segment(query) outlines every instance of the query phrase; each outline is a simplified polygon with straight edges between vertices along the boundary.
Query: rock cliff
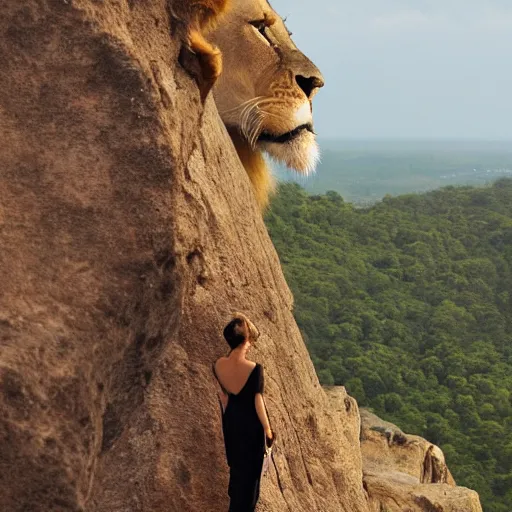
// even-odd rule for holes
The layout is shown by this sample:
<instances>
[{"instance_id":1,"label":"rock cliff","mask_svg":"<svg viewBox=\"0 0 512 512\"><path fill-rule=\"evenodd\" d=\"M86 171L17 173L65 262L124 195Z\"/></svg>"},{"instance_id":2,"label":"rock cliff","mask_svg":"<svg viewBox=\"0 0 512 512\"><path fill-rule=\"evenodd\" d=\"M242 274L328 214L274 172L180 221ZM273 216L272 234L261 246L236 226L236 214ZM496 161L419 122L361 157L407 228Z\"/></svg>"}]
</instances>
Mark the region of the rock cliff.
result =
<instances>
[{"instance_id":1,"label":"rock cliff","mask_svg":"<svg viewBox=\"0 0 512 512\"><path fill-rule=\"evenodd\" d=\"M291 313L292 300L245 174L210 97L203 110L196 84L178 64L183 24L179 2L111 0L10 0L0 5L0 125L4 140L0 152L0 278L3 286L0 301L0 376L1 386L0 511L225 511L227 476L211 362L226 350L220 332L233 310L247 311L263 333L253 356L265 364L270 415L280 438L280 451L262 493L263 511L366 511L360 454L343 435L342 419L331 413Z\"/></svg>"},{"instance_id":2,"label":"rock cliff","mask_svg":"<svg viewBox=\"0 0 512 512\"><path fill-rule=\"evenodd\" d=\"M245 311L263 332L252 356L265 365L269 412L280 439L274 463L262 487L261 511L369 512L370 506L363 485L357 404L349 397L328 398L319 383L291 312L292 300L248 181L210 97L203 108L195 81L177 64L184 27L182 3L162 0L8 0L0 3L0 127L3 142L0 152L0 450L0 511L174 512L226 510L227 476L211 362L226 350L219 333L233 310Z\"/></svg>"},{"instance_id":3,"label":"rock cliff","mask_svg":"<svg viewBox=\"0 0 512 512\"><path fill-rule=\"evenodd\" d=\"M365 486L369 495L370 512L402 512L406 510L412 512L482 512L477 492L457 486L447 466L444 455L440 448L417 436L405 434L396 426L382 420L363 408L361 412L361 447L363 458L363 469Z\"/></svg>"}]
</instances>

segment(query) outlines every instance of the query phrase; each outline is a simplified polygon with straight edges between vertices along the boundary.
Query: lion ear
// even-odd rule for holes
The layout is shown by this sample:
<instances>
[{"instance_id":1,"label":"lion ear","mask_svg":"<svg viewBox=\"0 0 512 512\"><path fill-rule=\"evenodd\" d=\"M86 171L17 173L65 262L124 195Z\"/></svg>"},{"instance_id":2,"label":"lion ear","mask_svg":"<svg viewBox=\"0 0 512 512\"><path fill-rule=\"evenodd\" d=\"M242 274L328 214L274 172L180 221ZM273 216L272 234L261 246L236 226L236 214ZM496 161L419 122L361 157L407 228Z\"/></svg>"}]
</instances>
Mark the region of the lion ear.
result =
<instances>
[{"instance_id":1,"label":"lion ear","mask_svg":"<svg viewBox=\"0 0 512 512\"><path fill-rule=\"evenodd\" d=\"M200 32L196 30L190 30L187 44L182 46L178 60L180 64L196 82L199 89L201 102L204 104L206 98L222 71L222 56L220 50L216 47L208 42Z\"/></svg>"},{"instance_id":2,"label":"lion ear","mask_svg":"<svg viewBox=\"0 0 512 512\"><path fill-rule=\"evenodd\" d=\"M200 0L192 3L193 17L189 25L187 42L183 45L178 59L183 68L193 77L197 84L199 89L201 102L204 103L208 95L222 71L222 56L220 50L214 45L207 41L204 34L216 26L221 15L225 12L230 4L230 0Z\"/></svg>"}]
</instances>

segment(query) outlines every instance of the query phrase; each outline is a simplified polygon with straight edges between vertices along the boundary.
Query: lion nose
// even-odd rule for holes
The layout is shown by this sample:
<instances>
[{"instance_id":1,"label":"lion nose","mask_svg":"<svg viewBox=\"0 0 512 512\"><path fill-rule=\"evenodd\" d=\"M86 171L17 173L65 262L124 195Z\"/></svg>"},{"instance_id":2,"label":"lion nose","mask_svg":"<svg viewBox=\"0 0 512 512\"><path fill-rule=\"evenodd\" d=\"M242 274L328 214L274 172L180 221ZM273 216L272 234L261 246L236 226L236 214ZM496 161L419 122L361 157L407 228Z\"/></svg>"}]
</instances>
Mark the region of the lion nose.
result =
<instances>
[{"instance_id":1,"label":"lion nose","mask_svg":"<svg viewBox=\"0 0 512 512\"><path fill-rule=\"evenodd\" d=\"M295 79L298 85L305 94L308 99L311 99L316 91L316 89L320 88L324 86L324 80L317 76L311 76L307 77L302 75L296 75Z\"/></svg>"}]
</instances>

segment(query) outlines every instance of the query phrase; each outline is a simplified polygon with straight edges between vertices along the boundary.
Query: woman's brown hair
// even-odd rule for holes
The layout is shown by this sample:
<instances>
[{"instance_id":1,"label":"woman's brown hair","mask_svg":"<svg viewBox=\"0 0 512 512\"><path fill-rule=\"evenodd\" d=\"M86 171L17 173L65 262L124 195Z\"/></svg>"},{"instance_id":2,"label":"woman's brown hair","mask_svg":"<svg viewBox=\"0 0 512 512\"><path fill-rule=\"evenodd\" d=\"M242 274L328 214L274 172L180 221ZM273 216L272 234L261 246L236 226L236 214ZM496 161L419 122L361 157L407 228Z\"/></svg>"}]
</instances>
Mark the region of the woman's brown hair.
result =
<instances>
[{"instance_id":1,"label":"woman's brown hair","mask_svg":"<svg viewBox=\"0 0 512 512\"><path fill-rule=\"evenodd\" d=\"M235 313L231 321L226 326L224 329L223 334L227 342L232 350L236 348L247 340L254 342L259 338L259 331L251 321L243 313Z\"/></svg>"}]
</instances>

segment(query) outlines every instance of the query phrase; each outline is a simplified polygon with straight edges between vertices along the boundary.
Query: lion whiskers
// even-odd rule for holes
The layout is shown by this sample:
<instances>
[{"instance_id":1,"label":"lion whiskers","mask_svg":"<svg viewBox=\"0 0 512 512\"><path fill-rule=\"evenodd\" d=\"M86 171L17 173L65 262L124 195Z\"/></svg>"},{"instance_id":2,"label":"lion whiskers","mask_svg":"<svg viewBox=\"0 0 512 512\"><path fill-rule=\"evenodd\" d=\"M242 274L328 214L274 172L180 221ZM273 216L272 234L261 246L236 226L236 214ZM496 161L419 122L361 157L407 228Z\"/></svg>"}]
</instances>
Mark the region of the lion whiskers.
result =
<instances>
[{"instance_id":1,"label":"lion whiskers","mask_svg":"<svg viewBox=\"0 0 512 512\"><path fill-rule=\"evenodd\" d=\"M258 96L242 103L236 107L220 112L225 120L234 121L235 125L239 126L240 131L251 147L255 150L257 141L262 129L265 118L273 116L277 118L279 117L261 108L261 107L270 103L276 103L276 99L262 96Z\"/></svg>"}]
</instances>

